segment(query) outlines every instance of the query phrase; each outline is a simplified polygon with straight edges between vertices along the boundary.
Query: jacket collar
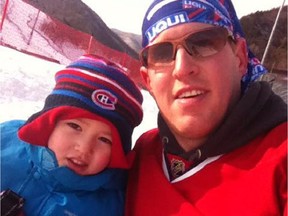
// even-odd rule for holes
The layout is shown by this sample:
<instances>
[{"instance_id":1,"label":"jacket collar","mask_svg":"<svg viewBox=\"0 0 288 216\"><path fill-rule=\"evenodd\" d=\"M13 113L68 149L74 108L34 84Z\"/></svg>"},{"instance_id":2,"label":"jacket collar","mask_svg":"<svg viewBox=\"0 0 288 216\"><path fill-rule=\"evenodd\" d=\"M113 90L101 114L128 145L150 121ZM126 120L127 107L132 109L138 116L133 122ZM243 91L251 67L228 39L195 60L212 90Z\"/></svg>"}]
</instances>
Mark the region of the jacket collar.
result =
<instances>
[{"instance_id":1,"label":"jacket collar","mask_svg":"<svg viewBox=\"0 0 288 216\"><path fill-rule=\"evenodd\" d=\"M40 173L42 180L52 187L57 191L75 191L79 190L84 191L93 191L101 189L123 189L125 185L126 171L119 169L107 169L100 173L95 175L87 176L82 176L77 174L68 168L66 167L59 167L54 153L49 149L45 147L41 147L30 145L32 154L32 160L35 165Z\"/></svg>"}]
</instances>

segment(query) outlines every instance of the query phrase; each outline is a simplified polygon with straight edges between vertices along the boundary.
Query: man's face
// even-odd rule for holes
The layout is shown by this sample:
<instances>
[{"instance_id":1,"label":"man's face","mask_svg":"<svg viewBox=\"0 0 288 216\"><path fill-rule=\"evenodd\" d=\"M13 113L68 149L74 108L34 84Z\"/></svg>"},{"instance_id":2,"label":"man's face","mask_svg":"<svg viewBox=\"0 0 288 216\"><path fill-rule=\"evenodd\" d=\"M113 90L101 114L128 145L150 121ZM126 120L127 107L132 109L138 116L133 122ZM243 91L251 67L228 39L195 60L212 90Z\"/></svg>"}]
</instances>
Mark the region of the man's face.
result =
<instances>
[{"instance_id":1,"label":"man's face","mask_svg":"<svg viewBox=\"0 0 288 216\"><path fill-rule=\"evenodd\" d=\"M111 146L113 143L111 130L109 125L101 121L83 118L76 118L78 119L60 120L56 125L48 140L48 147L55 153L59 166L66 166L75 172L80 175L91 175L99 173L108 166L111 156Z\"/></svg>"},{"instance_id":2,"label":"man's face","mask_svg":"<svg viewBox=\"0 0 288 216\"><path fill-rule=\"evenodd\" d=\"M194 147L201 144L207 137L221 122L225 115L238 100L240 96L240 84L241 78L246 71L247 65L247 58L245 41L240 39L232 47L229 42L217 53L210 56L200 58L191 56L181 45L177 47L175 58L169 65L152 67L142 67L141 72L148 89L157 102L160 111L179 143L184 149L189 150L188 143L193 143ZM197 32L213 26L199 23L190 23L176 26L161 33L151 44L156 44L160 42L175 40L193 32Z\"/></svg>"}]
</instances>

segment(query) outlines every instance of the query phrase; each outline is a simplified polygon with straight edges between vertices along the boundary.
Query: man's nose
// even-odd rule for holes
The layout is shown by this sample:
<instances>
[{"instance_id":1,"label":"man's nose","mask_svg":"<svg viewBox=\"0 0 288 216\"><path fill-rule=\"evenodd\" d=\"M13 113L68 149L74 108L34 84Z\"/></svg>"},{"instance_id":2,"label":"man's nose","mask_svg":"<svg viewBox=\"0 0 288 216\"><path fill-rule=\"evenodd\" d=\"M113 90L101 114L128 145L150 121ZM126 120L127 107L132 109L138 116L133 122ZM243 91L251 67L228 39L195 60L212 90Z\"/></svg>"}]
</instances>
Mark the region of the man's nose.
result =
<instances>
[{"instance_id":1,"label":"man's nose","mask_svg":"<svg viewBox=\"0 0 288 216\"><path fill-rule=\"evenodd\" d=\"M197 70L197 65L194 58L189 54L183 46L178 46L176 51L175 58L175 63L174 68L173 75L179 79L186 78L187 76L192 74L196 72Z\"/></svg>"}]
</instances>

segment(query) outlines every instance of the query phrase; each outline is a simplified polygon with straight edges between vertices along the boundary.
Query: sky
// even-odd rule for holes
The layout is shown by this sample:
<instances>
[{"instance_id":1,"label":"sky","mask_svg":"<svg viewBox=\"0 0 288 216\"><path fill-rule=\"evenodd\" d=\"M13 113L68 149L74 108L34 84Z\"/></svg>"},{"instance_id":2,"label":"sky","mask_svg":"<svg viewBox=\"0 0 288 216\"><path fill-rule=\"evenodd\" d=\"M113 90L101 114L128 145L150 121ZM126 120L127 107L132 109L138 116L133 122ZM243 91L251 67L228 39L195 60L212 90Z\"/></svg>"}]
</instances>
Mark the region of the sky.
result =
<instances>
[{"instance_id":1,"label":"sky","mask_svg":"<svg viewBox=\"0 0 288 216\"><path fill-rule=\"evenodd\" d=\"M146 10L149 6L153 0L111 0L105 1L101 0L81 0L98 14L106 24L108 27L117 29L125 32L129 32L137 34L141 34L141 29L142 21L144 17ZM243 16L253 13L257 11L263 11L268 10L279 7L283 4L284 0L232 0L237 14L239 19ZM285 1L285 5L287 5L288 1Z\"/></svg>"}]
</instances>

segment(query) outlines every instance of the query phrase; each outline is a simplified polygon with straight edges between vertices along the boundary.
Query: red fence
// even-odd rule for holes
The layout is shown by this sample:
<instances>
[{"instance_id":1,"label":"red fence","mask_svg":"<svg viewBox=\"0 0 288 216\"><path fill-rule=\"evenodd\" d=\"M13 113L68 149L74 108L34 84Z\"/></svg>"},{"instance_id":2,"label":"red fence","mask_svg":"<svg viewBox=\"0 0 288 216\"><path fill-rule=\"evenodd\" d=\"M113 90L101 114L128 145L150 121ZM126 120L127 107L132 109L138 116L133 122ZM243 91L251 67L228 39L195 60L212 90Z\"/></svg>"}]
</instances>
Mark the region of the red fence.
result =
<instances>
[{"instance_id":1,"label":"red fence","mask_svg":"<svg viewBox=\"0 0 288 216\"><path fill-rule=\"evenodd\" d=\"M34 7L21 0L1 0L0 5L0 45L10 47L25 53L66 65L80 56L85 53L91 53L98 54L122 65L127 69L127 71L136 82L140 83L138 73L140 65L139 61L131 57L127 54L112 49L104 45L100 42L96 40L90 35L79 31L51 17Z\"/></svg>"}]
</instances>

